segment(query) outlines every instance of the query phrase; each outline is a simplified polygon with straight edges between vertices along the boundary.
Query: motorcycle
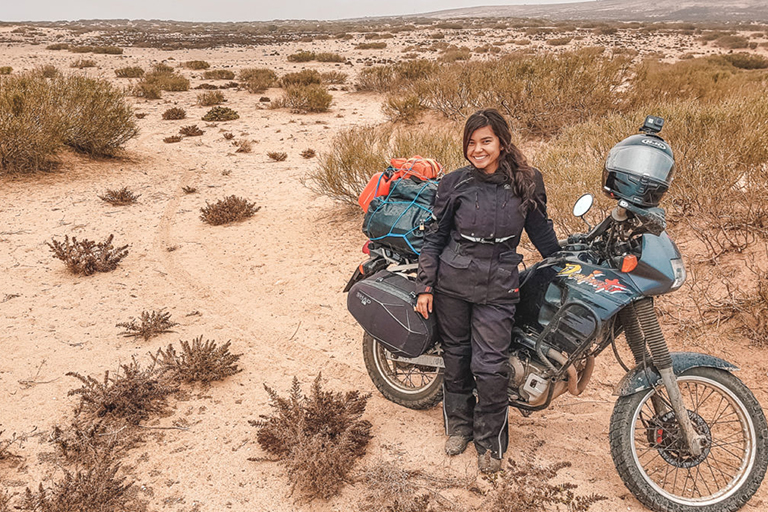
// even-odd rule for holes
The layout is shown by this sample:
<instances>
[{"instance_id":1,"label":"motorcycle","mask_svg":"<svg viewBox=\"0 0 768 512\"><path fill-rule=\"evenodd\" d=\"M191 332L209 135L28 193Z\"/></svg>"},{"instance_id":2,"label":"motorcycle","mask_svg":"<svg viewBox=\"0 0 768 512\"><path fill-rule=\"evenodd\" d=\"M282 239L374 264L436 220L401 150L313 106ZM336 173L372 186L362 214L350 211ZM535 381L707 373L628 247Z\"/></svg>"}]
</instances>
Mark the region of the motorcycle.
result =
<instances>
[{"instance_id":1,"label":"motorcycle","mask_svg":"<svg viewBox=\"0 0 768 512\"><path fill-rule=\"evenodd\" d=\"M611 150L614 166L604 174L604 190L618 201L615 208L596 226L561 241L561 251L521 272L518 303L509 357L509 404L526 416L549 407L564 392L578 397L589 385L597 357L610 347L626 373L614 390L617 397L610 421L609 439L612 459L623 482L642 504L655 511L718 512L739 510L754 494L763 480L768 464L768 427L762 408L750 390L733 374L737 366L708 354L669 351L654 308L654 298L680 289L687 276L680 253L666 231L663 210L655 206L671 181L672 163L665 178L642 169L645 174L615 172L664 160L648 148L672 155L667 143L657 135L664 121L649 115L639 135L631 136ZM379 332L376 338L367 331L362 340L365 367L376 388L390 401L412 409L427 409L441 402L443 364L437 336L422 353L412 358L402 353ZM358 267L344 291L349 291L355 284L385 270L414 280L418 261L377 243L366 245L370 258ZM622 332L635 361L630 369L620 359L615 342ZM594 197L587 193L576 201L573 214L583 219L592 206ZM643 180L641 191L648 192L641 201L626 190L632 185L634 195Z\"/></svg>"}]
</instances>

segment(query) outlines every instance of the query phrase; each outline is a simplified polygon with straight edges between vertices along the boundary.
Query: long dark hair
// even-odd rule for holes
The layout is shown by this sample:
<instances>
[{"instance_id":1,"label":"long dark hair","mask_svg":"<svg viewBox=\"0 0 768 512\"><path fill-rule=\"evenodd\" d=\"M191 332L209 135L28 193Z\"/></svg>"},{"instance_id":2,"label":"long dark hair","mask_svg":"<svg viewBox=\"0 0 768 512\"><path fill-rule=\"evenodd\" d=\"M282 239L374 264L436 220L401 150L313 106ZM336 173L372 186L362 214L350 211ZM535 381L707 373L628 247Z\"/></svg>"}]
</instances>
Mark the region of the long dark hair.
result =
<instances>
[{"instance_id":1,"label":"long dark hair","mask_svg":"<svg viewBox=\"0 0 768 512\"><path fill-rule=\"evenodd\" d=\"M494 134L499 138L501 150L498 172L502 172L509 177L514 193L523 199L519 211L523 214L537 206L534 199L535 187L534 172L523 154L511 141L511 132L508 124L502 115L495 109L484 109L473 113L467 120L464 128L463 141L464 156L468 161L467 155L470 138L475 131L486 126L490 126Z\"/></svg>"}]
</instances>

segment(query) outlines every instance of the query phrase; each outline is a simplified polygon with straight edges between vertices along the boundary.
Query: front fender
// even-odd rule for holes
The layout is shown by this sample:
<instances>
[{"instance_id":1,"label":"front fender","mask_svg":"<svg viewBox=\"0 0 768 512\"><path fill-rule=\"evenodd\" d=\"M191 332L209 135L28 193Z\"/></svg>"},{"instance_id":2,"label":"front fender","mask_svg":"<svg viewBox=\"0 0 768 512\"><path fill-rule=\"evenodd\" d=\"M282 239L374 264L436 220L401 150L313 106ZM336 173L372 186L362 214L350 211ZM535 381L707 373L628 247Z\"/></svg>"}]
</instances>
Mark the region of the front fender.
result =
<instances>
[{"instance_id":1,"label":"front fender","mask_svg":"<svg viewBox=\"0 0 768 512\"><path fill-rule=\"evenodd\" d=\"M646 367L641 364L629 371L622 379L616 387L613 394L617 396L627 396L656 386L661 379L660 375L653 365ZM674 375L679 375L692 368L701 367L711 367L732 371L739 370L736 366L722 359L710 355L691 352L671 352Z\"/></svg>"}]
</instances>

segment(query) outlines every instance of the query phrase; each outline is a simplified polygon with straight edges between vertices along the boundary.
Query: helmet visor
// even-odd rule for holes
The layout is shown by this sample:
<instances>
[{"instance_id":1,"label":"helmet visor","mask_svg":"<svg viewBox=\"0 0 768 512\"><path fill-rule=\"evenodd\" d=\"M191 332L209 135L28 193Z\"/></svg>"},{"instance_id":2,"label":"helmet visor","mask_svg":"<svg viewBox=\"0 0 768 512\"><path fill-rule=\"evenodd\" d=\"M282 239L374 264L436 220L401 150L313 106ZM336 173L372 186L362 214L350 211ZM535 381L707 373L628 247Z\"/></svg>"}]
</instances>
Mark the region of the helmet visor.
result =
<instances>
[{"instance_id":1,"label":"helmet visor","mask_svg":"<svg viewBox=\"0 0 768 512\"><path fill-rule=\"evenodd\" d=\"M626 172L638 176L646 175L653 179L666 182L668 184L672 181L672 177L674 166L674 160L667 154L660 150L649 147L636 145L613 148L610 152L605 167L608 169Z\"/></svg>"}]
</instances>

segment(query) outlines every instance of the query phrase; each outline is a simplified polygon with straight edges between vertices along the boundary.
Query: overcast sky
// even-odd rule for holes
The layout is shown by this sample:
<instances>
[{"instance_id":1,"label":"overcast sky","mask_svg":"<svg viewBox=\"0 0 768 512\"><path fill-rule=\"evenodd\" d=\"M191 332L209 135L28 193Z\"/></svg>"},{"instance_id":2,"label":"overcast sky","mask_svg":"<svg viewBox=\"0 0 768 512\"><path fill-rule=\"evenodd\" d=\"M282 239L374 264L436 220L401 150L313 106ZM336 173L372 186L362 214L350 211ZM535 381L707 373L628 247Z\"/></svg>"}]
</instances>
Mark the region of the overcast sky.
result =
<instances>
[{"instance_id":1,"label":"overcast sky","mask_svg":"<svg viewBox=\"0 0 768 512\"><path fill-rule=\"evenodd\" d=\"M566 3L583 0L382 0L375 1L363 0L134 0L0 0L0 21L37 21L95 19L158 19L184 21L264 21L278 19L313 19L328 20L372 16L415 14L440 10L476 6L528 4Z\"/></svg>"}]
</instances>

